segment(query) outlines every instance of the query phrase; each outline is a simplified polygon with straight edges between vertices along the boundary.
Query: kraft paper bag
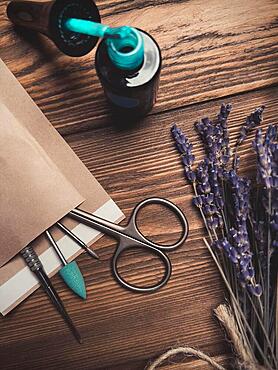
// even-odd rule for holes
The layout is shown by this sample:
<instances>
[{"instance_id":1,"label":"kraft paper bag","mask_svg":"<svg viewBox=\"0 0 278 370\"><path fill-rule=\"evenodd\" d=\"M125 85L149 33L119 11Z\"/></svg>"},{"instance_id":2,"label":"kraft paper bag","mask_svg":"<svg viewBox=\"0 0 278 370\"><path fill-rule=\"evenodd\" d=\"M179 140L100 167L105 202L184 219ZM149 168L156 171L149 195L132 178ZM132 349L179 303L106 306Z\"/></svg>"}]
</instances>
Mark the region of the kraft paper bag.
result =
<instances>
[{"instance_id":1,"label":"kraft paper bag","mask_svg":"<svg viewBox=\"0 0 278 370\"><path fill-rule=\"evenodd\" d=\"M118 222L124 218L123 213L61 136L51 124L8 68L0 58L0 104L4 105L21 125L27 130L65 177L85 199L80 208L112 222ZM0 311L4 316L13 309L39 287L39 283L26 265L22 257L17 254L0 268ZM40 236L31 243L41 260L47 273L51 278L61 267L61 262L57 255L44 236ZM83 249L53 226L51 231L61 250L69 262L82 253ZM77 236L89 245L93 244L102 234L65 216L62 221L68 228L72 229Z\"/></svg>"},{"instance_id":2,"label":"kraft paper bag","mask_svg":"<svg viewBox=\"0 0 278 370\"><path fill-rule=\"evenodd\" d=\"M0 267L48 228L85 200L75 188L65 177L36 140L6 106L0 102L0 212L1 216L0 229Z\"/></svg>"},{"instance_id":3,"label":"kraft paper bag","mask_svg":"<svg viewBox=\"0 0 278 370\"><path fill-rule=\"evenodd\" d=\"M0 58L0 103L4 104L20 122L30 133L41 146L63 174L67 178L86 200L82 205L82 209L88 212L92 212L96 210L106 202L110 200L109 196L98 182L70 147L51 124L8 68Z\"/></svg>"}]
</instances>

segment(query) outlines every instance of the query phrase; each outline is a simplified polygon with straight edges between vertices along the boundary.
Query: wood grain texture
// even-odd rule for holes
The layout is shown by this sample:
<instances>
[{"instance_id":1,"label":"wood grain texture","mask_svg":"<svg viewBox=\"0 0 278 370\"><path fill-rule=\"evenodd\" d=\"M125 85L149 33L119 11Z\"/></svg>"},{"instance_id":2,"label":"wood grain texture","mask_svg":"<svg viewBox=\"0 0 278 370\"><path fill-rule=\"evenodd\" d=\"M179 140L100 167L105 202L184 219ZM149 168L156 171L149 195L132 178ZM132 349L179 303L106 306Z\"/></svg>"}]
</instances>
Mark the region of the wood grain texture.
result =
<instances>
[{"instance_id":1,"label":"wood grain texture","mask_svg":"<svg viewBox=\"0 0 278 370\"><path fill-rule=\"evenodd\" d=\"M224 289L218 273L201 239L204 234L204 228L197 212L191 205L192 192L190 187L184 180L182 167L168 130L174 122L182 126L194 143L197 160L203 158L202 146L192 128L194 121L206 115L215 116L221 102L233 102L233 110L229 124L233 145L246 115L257 106L266 105L264 126L277 121L278 91L277 45L278 37L278 3L274 0L207 0L168 0L103 0L97 1L104 22L114 25L128 23L149 31L158 41L162 49L164 63L158 102L151 115L133 127L122 121L114 124L93 67L93 53L80 59L73 59L63 56L46 40L29 35L16 34L5 16L6 0L0 2L0 55L50 120L65 136L69 144L128 216L136 203L149 196L165 197L176 203L186 214L190 223L189 239L182 248L169 254L173 267L173 275L166 287L152 295L138 295L124 290L115 283L111 275L110 260L115 249L115 241L105 236L94 246L101 258L100 262L94 261L85 255L79 257L78 262L86 280L88 295L86 303L71 294L57 275L53 281L69 312L84 337L84 344L79 347L41 289L36 292L8 316L0 319L0 370L142 370L148 362L170 348L184 344L204 350L223 365L232 369L231 353L220 327L212 315L212 311L224 298ZM159 277L161 266L155 257L132 251L122 259L120 268L126 278L138 284L150 283ZM173 217L153 206L143 217L139 226L151 239L170 242L178 237L179 230ZM209 369L209 366L198 360L176 357L162 366L163 370ZM251 173L254 169L254 158L250 152L251 137L240 149L243 173Z\"/></svg>"},{"instance_id":2,"label":"wood grain texture","mask_svg":"<svg viewBox=\"0 0 278 370\"><path fill-rule=\"evenodd\" d=\"M0 320L0 358L2 370L21 369L68 369L135 370L143 369L148 361L171 347L184 344L197 347L207 352L226 366L230 353L219 325L212 316L212 310L224 299L223 286L215 267L201 240L204 231L198 215L191 205L192 190L184 180L182 167L168 130L174 121L183 127L195 145L195 154L199 160L202 156L201 144L192 128L194 121L206 115L215 116L222 99L182 109L173 113L169 112L149 117L136 127L120 130L113 126L98 127L87 132L67 136L66 140L128 216L136 203L148 196L162 196L174 201L186 214L190 223L190 234L185 246L169 254L173 265L173 276L166 287L153 295L138 295L124 290L115 283L110 273L110 259L115 248L115 242L104 236L96 245L96 249L101 258L101 262L93 261L84 254L78 260L88 286L88 298L86 302L82 302L67 290L58 276L53 281L73 319L83 335L85 343L81 346L76 343L42 291L38 291L8 316ZM245 116L256 107L262 104L267 105L264 126L276 120L278 97L277 87L232 97L233 108L229 125L233 144ZM157 277L159 266L154 257L143 258L136 253L127 255L121 262L122 271L132 282L149 283L153 274ZM179 233L173 218L168 217L167 213L151 208L149 215L139 224L146 234L163 241L172 241ZM165 369L207 369L206 365L198 361L186 360L184 365L165 364ZM249 154L251 137L241 149L243 169L252 168L253 160ZM184 359L176 358L174 363Z\"/></svg>"},{"instance_id":3,"label":"wood grain texture","mask_svg":"<svg viewBox=\"0 0 278 370\"><path fill-rule=\"evenodd\" d=\"M277 0L211 0L207 2L200 0L158 0L154 1L146 0L117 1L97 0L104 23L114 25L131 24L150 32L161 46L163 57L163 68L161 78L161 86L157 104L152 114L190 104L275 84L278 80L277 58L278 52L278 29L277 25L278 5ZM5 14L7 1L0 1L0 57L5 61L53 124L62 132L71 132L107 123L107 119L111 119L94 67L94 52L80 59L75 59L64 56L48 41L41 37L37 38L33 35L24 38L22 33L16 34Z\"/></svg>"}]
</instances>

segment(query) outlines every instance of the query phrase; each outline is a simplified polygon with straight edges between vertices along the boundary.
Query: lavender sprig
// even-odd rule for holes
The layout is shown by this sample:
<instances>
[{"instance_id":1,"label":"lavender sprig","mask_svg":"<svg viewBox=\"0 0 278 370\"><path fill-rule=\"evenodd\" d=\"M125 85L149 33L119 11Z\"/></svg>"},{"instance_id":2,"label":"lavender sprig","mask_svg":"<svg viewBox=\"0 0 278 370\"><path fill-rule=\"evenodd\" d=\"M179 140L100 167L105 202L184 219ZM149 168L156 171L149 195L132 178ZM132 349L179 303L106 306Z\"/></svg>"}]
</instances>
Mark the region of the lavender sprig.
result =
<instances>
[{"instance_id":1,"label":"lavender sprig","mask_svg":"<svg viewBox=\"0 0 278 370\"><path fill-rule=\"evenodd\" d=\"M275 141L277 137L277 126L270 125L264 137L261 129L258 129L256 133L256 137L253 142L253 146L257 155L258 167L258 177L260 182L268 189L273 187L278 188L278 147Z\"/></svg>"},{"instance_id":2,"label":"lavender sprig","mask_svg":"<svg viewBox=\"0 0 278 370\"><path fill-rule=\"evenodd\" d=\"M239 157L237 151L252 129L261 123L264 106L258 108L248 116L245 123L241 129L235 148L232 170L229 170L231 153L227 123L227 119L231 110L231 105L222 105L216 120L212 121L208 118L204 118L195 123L195 127L204 144L206 156L194 170L193 166L195 159L192 151L193 147L186 136L175 125L172 129L172 134L178 150L181 154L186 179L193 185L195 196L192 202L199 208L211 240L211 247L206 243L227 285L236 315L237 324L243 338L245 338L248 349L253 356L259 353L263 364L269 368L277 366L278 346L275 354L273 345L275 337L274 329L277 324L275 316L275 305L278 305L275 298L277 281L270 281L270 276L277 276L277 266L272 261L277 261L278 253L278 159L277 126L270 125L264 136L261 130L257 131L256 138L253 145L257 154L258 179L263 186L257 193L260 203L254 209L250 208L252 201L250 194L251 182L247 179L238 175Z\"/></svg>"},{"instance_id":3,"label":"lavender sprig","mask_svg":"<svg viewBox=\"0 0 278 370\"><path fill-rule=\"evenodd\" d=\"M233 168L237 171L239 167L239 163L240 159L237 152L239 147L244 141L252 130L254 128L261 124L261 123L263 119L263 114L265 107L266 106L262 106L260 107L255 109L255 111L250 114L246 119L245 123L241 127L239 136L235 145L234 157L233 164Z\"/></svg>"},{"instance_id":4,"label":"lavender sprig","mask_svg":"<svg viewBox=\"0 0 278 370\"><path fill-rule=\"evenodd\" d=\"M219 113L215 122L206 117L195 123L195 127L201 138L205 146L207 153L208 160L218 165L225 166L228 162L230 157L229 134L228 136L227 121L228 117L232 108L231 104L222 104Z\"/></svg>"},{"instance_id":5,"label":"lavender sprig","mask_svg":"<svg viewBox=\"0 0 278 370\"><path fill-rule=\"evenodd\" d=\"M207 217L207 224L211 230L223 229L224 220L223 218L224 210L223 189L219 184L223 175L223 171L229 161L231 153L229 142L229 138L227 124L227 120L232 108L231 104L222 104L217 119L213 122L208 118L204 118L200 121L195 123L195 127L205 145L207 156L203 162L198 167L196 171L196 178L199 183L198 190L199 193L211 193L213 197L214 211L206 212L207 207L203 209L204 213Z\"/></svg>"},{"instance_id":6,"label":"lavender sprig","mask_svg":"<svg viewBox=\"0 0 278 370\"><path fill-rule=\"evenodd\" d=\"M261 284L257 284L255 280L255 272L252 261L253 254L251 250L247 226L250 196L250 181L245 178L240 177L233 169L226 174L226 178L231 187L234 213L234 227L230 229L229 233L232 244L236 249L239 257L238 259L239 279L242 285L247 288L252 295L260 296L262 292Z\"/></svg>"},{"instance_id":7,"label":"lavender sprig","mask_svg":"<svg viewBox=\"0 0 278 370\"><path fill-rule=\"evenodd\" d=\"M256 138L254 142L253 143L254 148L257 154L258 162L258 177L267 189L271 189L271 174L272 170L271 165L271 160L269 147L264 141L261 129L258 129L256 134Z\"/></svg>"},{"instance_id":8,"label":"lavender sprig","mask_svg":"<svg viewBox=\"0 0 278 370\"><path fill-rule=\"evenodd\" d=\"M265 108L265 106L262 106L258 108L247 117L244 125L241 127L239 136L236 143L236 147L237 147L242 144L242 143L246 138L250 131L261 123L263 118L263 112Z\"/></svg>"},{"instance_id":9,"label":"lavender sprig","mask_svg":"<svg viewBox=\"0 0 278 370\"><path fill-rule=\"evenodd\" d=\"M231 152L229 140L229 134L227 124L227 120L230 113L232 109L232 105L230 104L224 105L226 104L222 104L220 109L220 113L218 115L218 121L223 130L222 132L223 138L222 153L223 157L222 158L222 162L226 165L229 161L231 156Z\"/></svg>"},{"instance_id":10,"label":"lavender sprig","mask_svg":"<svg viewBox=\"0 0 278 370\"><path fill-rule=\"evenodd\" d=\"M186 179L192 183L193 182L194 182L196 177L194 172L192 169L195 160L195 156L192 153L193 146L190 142L188 138L184 135L181 129L180 129L175 125L174 124L171 130L171 131L173 138L175 141L176 147L179 152L182 156L182 160L184 167L184 172Z\"/></svg>"}]
</instances>

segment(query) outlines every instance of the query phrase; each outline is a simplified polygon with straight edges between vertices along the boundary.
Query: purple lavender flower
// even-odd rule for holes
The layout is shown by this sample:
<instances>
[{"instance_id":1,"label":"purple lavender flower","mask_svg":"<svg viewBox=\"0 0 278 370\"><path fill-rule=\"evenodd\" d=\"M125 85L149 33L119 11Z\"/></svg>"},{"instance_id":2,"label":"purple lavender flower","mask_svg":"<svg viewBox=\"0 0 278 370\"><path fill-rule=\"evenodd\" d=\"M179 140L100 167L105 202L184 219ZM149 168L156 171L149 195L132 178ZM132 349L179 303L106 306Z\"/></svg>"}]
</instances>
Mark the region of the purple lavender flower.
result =
<instances>
[{"instance_id":1,"label":"purple lavender flower","mask_svg":"<svg viewBox=\"0 0 278 370\"><path fill-rule=\"evenodd\" d=\"M233 247L226 238L224 238L214 242L213 247L217 247L218 249L223 250L226 255L234 264L238 264L239 260L239 255L236 249L236 248Z\"/></svg>"},{"instance_id":2,"label":"purple lavender flower","mask_svg":"<svg viewBox=\"0 0 278 370\"><path fill-rule=\"evenodd\" d=\"M272 218L271 224L273 232L278 233L278 210L275 210Z\"/></svg>"},{"instance_id":3,"label":"purple lavender flower","mask_svg":"<svg viewBox=\"0 0 278 370\"><path fill-rule=\"evenodd\" d=\"M258 297L261 296L262 292L262 288L260 284L255 284L257 283L253 284L250 283L246 285L247 290L253 295Z\"/></svg>"},{"instance_id":4,"label":"purple lavender flower","mask_svg":"<svg viewBox=\"0 0 278 370\"><path fill-rule=\"evenodd\" d=\"M271 226L273 234L273 241L272 245L273 249L274 249L278 248L278 209L276 209L273 214L272 217L271 222Z\"/></svg>"},{"instance_id":5,"label":"purple lavender flower","mask_svg":"<svg viewBox=\"0 0 278 370\"><path fill-rule=\"evenodd\" d=\"M192 169L192 164L193 166L195 160L195 156L192 153L193 146L190 142L188 138L184 135L181 129L180 129L175 125L174 124L171 130L172 135L175 141L176 147L179 152L182 156L182 160L184 167L184 173L187 180L191 182L191 183L195 181L195 174L193 170Z\"/></svg>"},{"instance_id":6,"label":"purple lavender flower","mask_svg":"<svg viewBox=\"0 0 278 370\"><path fill-rule=\"evenodd\" d=\"M261 129L258 129L256 133L256 137L254 143L253 141L253 146L257 154L258 166L258 176L259 178L267 189L271 189L271 174L272 170L271 161L272 154L267 143L267 139L264 140L263 136L262 131Z\"/></svg>"},{"instance_id":7,"label":"purple lavender flower","mask_svg":"<svg viewBox=\"0 0 278 370\"><path fill-rule=\"evenodd\" d=\"M242 285L248 289L250 293L257 295L261 290L259 285L255 281L255 274L252 262L252 255L247 226L247 221L249 209L250 185L250 181L240 176L233 170L225 173L226 179L231 187L232 198L233 202L234 220L234 227L230 229L229 234L232 246L235 248L238 253L238 261L239 279Z\"/></svg>"},{"instance_id":8,"label":"purple lavender flower","mask_svg":"<svg viewBox=\"0 0 278 370\"><path fill-rule=\"evenodd\" d=\"M230 113L232 109L232 105L230 104L224 105L226 104L222 104L220 109L220 113L218 115L218 121L220 125L222 128L223 137L222 154L222 161L225 166L229 161L231 155L231 151L229 143L229 135L227 125L227 120Z\"/></svg>"},{"instance_id":9,"label":"purple lavender flower","mask_svg":"<svg viewBox=\"0 0 278 370\"><path fill-rule=\"evenodd\" d=\"M212 206L205 198L201 201L197 197L194 201L195 205L201 208L206 218L208 227L212 229L222 228L224 223L221 214L224 205L223 196L223 191L219 184L219 179L222 178L223 172L222 167L226 165L230 157L230 151L227 124L227 119L231 110L231 104L222 104L216 122L212 122L209 118L204 118L195 124L195 126L203 141L207 150L207 158L198 165L195 173L193 173L192 168L193 161L191 155L192 146L190 146L188 140L176 126L173 126L172 133L179 151L183 156L183 160L185 176L188 180L192 182L196 180L196 188L199 195L210 195Z\"/></svg>"},{"instance_id":10,"label":"purple lavender flower","mask_svg":"<svg viewBox=\"0 0 278 370\"><path fill-rule=\"evenodd\" d=\"M211 121L210 119L206 117L195 123L195 127L201 138L204 143L207 152L207 156L210 162L220 165L224 166L228 163L230 156L229 138L228 134L227 123L227 119L231 110L231 104L222 104L216 122Z\"/></svg>"},{"instance_id":11,"label":"purple lavender flower","mask_svg":"<svg viewBox=\"0 0 278 370\"><path fill-rule=\"evenodd\" d=\"M207 153L207 157L198 167L196 172L197 186L198 191L201 195L203 193L205 194L212 193L216 212L212 215L210 211L207 221L208 226L212 229L222 228L224 223L222 217L224 204L223 197L223 190L220 184L223 177L223 170L230 158L230 152L229 139L227 125L227 119L231 110L231 104L222 104L216 121L212 121L208 118L204 118L200 121L195 123L195 127L205 145ZM208 207L203 210L205 215L208 215Z\"/></svg>"},{"instance_id":12,"label":"purple lavender flower","mask_svg":"<svg viewBox=\"0 0 278 370\"><path fill-rule=\"evenodd\" d=\"M258 179L264 186L268 190L272 189L274 197L274 208L277 208L278 182L278 149L277 136L278 130L277 126L270 125L267 130L264 136L261 129L257 130L256 137L253 143L253 146L257 155L258 169Z\"/></svg>"},{"instance_id":13,"label":"purple lavender flower","mask_svg":"<svg viewBox=\"0 0 278 370\"><path fill-rule=\"evenodd\" d=\"M190 158L189 163L192 165L194 161L195 158L194 157L192 154L192 150L193 146L192 145L189 141L188 139L183 133L181 129L176 126L178 125L173 125L171 130L172 134L173 137L176 143L176 146L180 153L189 157Z\"/></svg>"},{"instance_id":14,"label":"purple lavender flower","mask_svg":"<svg viewBox=\"0 0 278 370\"><path fill-rule=\"evenodd\" d=\"M196 207L201 208L202 208L203 203L202 198L199 194L198 196L193 197L193 203Z\"/></svg>"},{"instance_id":15,"label":"purple lavender flower","mask_svg":"<svg viewBox=\"0 0 278 370\"><path fill-rule=\"evenodd\" d=\"M265 222L264 220L258 220L252 219L254 234L254 240L256 244L256 257L258 258L261 268L262 271L265 275L267 268L267 262L268 264L267 257L266 243L267 241L267 233L268 231L266 227Z\"/></svg>"},{"instance_id":16,"label":"purple lavender flower","mask_svg":"<svg viewBox=\"0 0 278 370\"><path fill-rule=\"evenodd\" d=\"M223 176L223 172L219 166L214 163L209 163L208 168L209 177L209 181L211 188L211 190L214 196L214 200L216 207L217 205L218 210L222 210L224 205L223 196L223 190L221 186L219 184Z\"/></svg>"},{"instance_id":17,"label":"purple lavender flower","mask_svg":"<svg viewBox=\"0 0 278 370\"><path fill-rule=\"evenodd\" d=\"M269 146L274 143L277 137L277 126L273 125L269 125L266 131L265 137L264 144L265 145Z\"/></svg>"},{"instance_id":18,"label":"purple lavender flower","mask_svg":"<svg viewBox=\"0 0 278 370\"><path fill-rule=\"evenodd\" d=\"M261 106L260 108L255 109L255 111L250 114L246 119L246 120L245 124L241 127L240 133L238 139L236 143L236 147L238 147L246 138L248 134L253 128L257 126L262 122L263 118L263 112L265 108L265 106Z\"/></svg>"},{"instance_id":19,"label":"purple lavender flower","mask_svg":"<svg viewBox=\"0 0 278 370\"><path fill-rule=\"evenodd\" d=\"M201 206L203 212L206 218L207 224L210 229L214 230L218 228L222 228L223 222L221 214L219 210L219 205L221 205L221 195L219 189L217 188L218 184L218 180L217 169L212 170L213 166L207 158L204 161L200 162L196 170L196 177L197 189L198 193L201 197L201 201L195 198L194 204L200 207Z\"/></svg>"},{"instance_id":20,"label":"purple lavender flower","mask_svg":"<svg viewBox=\"0 0 278 370\"><path fill-rule=\"evenodd\" d=\"M241 227L240 230L237 230L233 228L230 229L230 236L233 243L237 248L237 249L243 256L246 252L248 254L250 247L249 241L248 234L245 228L246 227Z\"/></svg>"},{"instance_id":21,"label":"purple lavender flower","mask_svg":"<svg viewBox=\"0 0 278 370\"><path fill-rule=\"evenodd\" d=\"M211 193L211 189L209 181L209 172L208 165L206 161L201 161L203 162L200 162L196 170L196 171L197 189L199 194L207 194Z\"/></svg>"},{"instance_id":22,"label":"purple lavender flower","mask_svg":"<svg viewBox=\"0 0 278 370\"><path fill-rule=\"evenodd\" d=\"M252 265L252 254L248 253L240 253L236 247L232 244L225 238L218 240L213 243L213 247L222 250L229 260L238 268L238 274L240 283L241 282L242 286L247 288L249 292L253 295L260 296L262 293L262 289L260 285L255 282L255 271Z\"/></svg>"},{"instance_id":23,"label":"purple lavender flower","mask_svg":"<svg viewBox=\"0 0 278 370\"><path fill-rule=\"evenodd\" d=\"M181 129L174 125L171 130L177 148L182 157L182 161L184 168L184 172L186 179L192 183L197 183L196 187L198 194L193 200L193 202L197 207L201 208L207 220L208 227L211 229L215 229L218 227L222 227L223 223L221 216L215 204L219 204L221 200L215 198L214 194L211 192L210 177L214 177L214 190L216 190L217 176L214 171L209 171L209 160L205 160L199 164L195 173L192 168L195 158L191 151L193 147L186 136L183 133Z\"/></svg>"}]
</instances>

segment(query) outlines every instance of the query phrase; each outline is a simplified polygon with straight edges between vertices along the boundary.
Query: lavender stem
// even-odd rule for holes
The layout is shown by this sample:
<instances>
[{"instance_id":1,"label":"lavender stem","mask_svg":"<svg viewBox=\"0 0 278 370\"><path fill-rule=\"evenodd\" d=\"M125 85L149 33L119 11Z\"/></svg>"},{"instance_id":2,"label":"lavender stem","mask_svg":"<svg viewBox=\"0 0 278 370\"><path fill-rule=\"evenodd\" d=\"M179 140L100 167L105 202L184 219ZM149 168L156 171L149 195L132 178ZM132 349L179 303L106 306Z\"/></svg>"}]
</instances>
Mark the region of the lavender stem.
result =
<instances>
[{"instance_id":1,"label":"lavender stem","mask_svg":"<svg viewBox=\"0 0 278 370\"><path fill-rule=\"evenodd\" d=\"M247 295L251 304L253 308L253 310L256 315L258 321L260 325L265 338L266 342L267 343L274 361L276 368L277 366L277 361L275 357L275 355L272 348L271 342L270 342L268 334L265 328L260 316L254 303L251 296L250 295L248 291L247 294ZM267 352L266 355L267 357Z\"/></svg>"},{"instance_id":2,"label":"lavender stem","mask_svg":"<svg viewBox=\"0 0 278 370\"><path fill-rule=\"evenodd\" d=\"M271 236L270 224L271 218L271 189L268 189L268 213L267 217L268 221L268 227L267 225L268 230L267 237L267 247L266 254L267 258L266 271L266 282L265 287L266 285L265 292L265 320L264 322L267 333L269 333L269 317L270 311L269 313L270 305L270 262L271 250L270 252Z\"/></svg>"},{"instance_id":3,"label":"lavender stem","mask_svg":"<svg viewBox=\"0 0 278 370\"><path fill-rule=\"evenodd\" d=\"M203 238L203 240L212 256L213 259L217 266L227 288L232 299L246 326L250 334L250 335L253 339L260 354L264 360L265 364L268 368L270 370L272 370L272 367L261 348L261 347L257 340L255 335L252 330L246 318L243 313L241 308L232 290L231 289L229 282L227 280L223 270L222 270L221 266L218 262L209 244L205 238ZM254 358L254 363L256 363L256 361Z\"/></svg>"},{"instance_id":4,"label":"lavender stem","mask_svg":"<svg viewBox=\"0 0 278 370\"><path fill-rule=\"evenodd\" d=\"M198 207L204 223L207 231L210 238L210 241L213 242L213 238L207 223L205 216L201 207ZM198 194L195 181L192 184L194 191L195 196L198 196Z\"/></svg>"},{"instance_id":5,"label":"lavender stem","mask_svg":"<svg viewBox=\"0 0 278 370\"><path fill-rule=\"evenodd\" d=\"M278 359L278 340L277 336L278 330L278 271L277 271L276 288L276 316L275 325L276 323L275 327L276 331L275 329L276 336L275 334L276 339L275 337L276 345L276 355Z\"/></svg>"}]
</instances>

